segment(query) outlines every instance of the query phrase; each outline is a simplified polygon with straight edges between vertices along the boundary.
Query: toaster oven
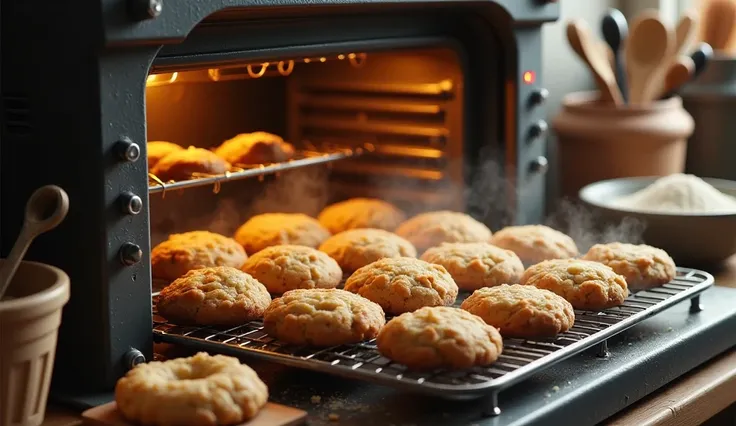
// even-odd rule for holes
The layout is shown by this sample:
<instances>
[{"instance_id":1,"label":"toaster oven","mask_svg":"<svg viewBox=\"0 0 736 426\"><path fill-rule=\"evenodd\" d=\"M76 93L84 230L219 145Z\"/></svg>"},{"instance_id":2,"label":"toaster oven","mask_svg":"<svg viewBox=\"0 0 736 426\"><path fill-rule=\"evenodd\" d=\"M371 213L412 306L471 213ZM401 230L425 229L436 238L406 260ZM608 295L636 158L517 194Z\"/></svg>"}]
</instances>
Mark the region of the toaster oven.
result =
<instances>
[{"instance_id":1,"label":"toaster oven","mask_svg":"<svg viewBox=\"0 0 736 426\"><path fill-rule=\"evenodd\" d=\"M505 224L540 222L544 212L545 185L544 102L548 93L541 84L541 25L558 17L559 5L549 0L496 0L480 2L286 1L251 2L242 0L109 0L80 4L10 0L2 5L2 142L0 150L1 249L6 255L21 227L24 201L36 187L51 183L62 186L71 197L67 220L54 232L38 238L26 257L63 268L71 278L71 299L64 311L57 352L53 388L80 395L108 392L132 364L153 356L150 249L172 232L205 229L230 235L250 215L270 211L317 213L326 204L354 196L378 197L394 202L409 213L442 208L465 211L495 229ZM189 181L165 182L147 173L146 141L161 140L208 149L237 134L261 130L277 134L293 143L300 156L285 164L242 167L222 175L200 176Z\"/></svg>"}]
</instances>

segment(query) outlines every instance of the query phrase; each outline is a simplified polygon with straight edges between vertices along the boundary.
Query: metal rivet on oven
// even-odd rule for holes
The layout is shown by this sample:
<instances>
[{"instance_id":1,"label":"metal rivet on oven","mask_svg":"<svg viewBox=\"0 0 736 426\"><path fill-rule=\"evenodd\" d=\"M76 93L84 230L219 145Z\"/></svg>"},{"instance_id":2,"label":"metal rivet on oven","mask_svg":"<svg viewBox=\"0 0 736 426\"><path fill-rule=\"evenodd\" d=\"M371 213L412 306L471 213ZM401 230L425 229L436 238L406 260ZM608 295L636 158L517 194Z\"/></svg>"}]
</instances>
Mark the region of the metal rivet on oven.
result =
<instances>
[{"instance_id":1,"label":"metal rivet on oven","mask_svg":"<svg viewBox=\"0 0 736 426\"><path fill-rule=\"evenodd\" d=\"M140 20L157 18L163 12L163 0L129 0L129 12L134 19L138 19Z\"/></svg>"},{"instance_id":2,"label":"metal rivet on oven","mask_svg":"<svg viewBox=\"0 0 736 426\"><path fill-rule=\"evenodd\" d=\"M529 129L529 136L532 140L540 138L544 136L547 132L549 126L545 120L540 120L532 125Z\"/></svg>"},{"instance_id":3,"label":"metal rivet on oven","mask_svg":"<svg viewBox=\"0 0 736 426\"><path fill-rule=\"evenodd\" d=\"M136 162L140 157L141 153L140 146L127 138L123 138L115 143L114 149L117 156L123 160L130 162Z\"/></svg>"},{"instance_id":4,"label":"metal rivet on oven","mask_svg":"<svg viewBox=\"0 0 736 426\"><path fill-rule=\"evenodd\" d=\"M541 88L541 89L536 90L531 94L529 99L531 104L534 105L538 105L542 104L548 99L549 95L549 91L545 88Z\"/></svg>"},{"instance_id":5,"label":"metal rivet on oven","mask_svg":"<svg viewBox=\"0 0 736 426\"><path fill-rule=\"evenodd\" d=\"M133 215L137 215L142 211L143 205L142 199L137 195L133 193L129 192L124 192L119 196L121 206L123 213Z\"/></svg>"},{"instance_id":6,"label":"metal rivet on oven","mask_svg":"<svg viewBox=\"0 0 736 426\"><path fill-rule=\"evenodd\" d=\"M547 171L549 166L548 161L545 156L539 156L532 161L530 165L530 172L541 174Z\"/></svg>"},{"instance_id":7,"label":"metal rivet on oven","mask_svg":"<svg viewBox=\"0 0 736 426\"><path fill-rule=\"evenodd\" d=\"M140 247L136 244L129 242L123 244L119 250L119 256L121 263L127 266L131 266L141 261L143 253Z\"/></svg>"},{"instance_id":8,"label":"metal rivet on oven","mask_svg":"<svg viewBox=\"0 0 736 426\"><path fill-rule=\"evenodd\" d=\"M142 352L134 348L132 348L124 354L124 364L127 369L131 369L137 365L146 362L146 359Z\"/></svg>"}]
</instances>

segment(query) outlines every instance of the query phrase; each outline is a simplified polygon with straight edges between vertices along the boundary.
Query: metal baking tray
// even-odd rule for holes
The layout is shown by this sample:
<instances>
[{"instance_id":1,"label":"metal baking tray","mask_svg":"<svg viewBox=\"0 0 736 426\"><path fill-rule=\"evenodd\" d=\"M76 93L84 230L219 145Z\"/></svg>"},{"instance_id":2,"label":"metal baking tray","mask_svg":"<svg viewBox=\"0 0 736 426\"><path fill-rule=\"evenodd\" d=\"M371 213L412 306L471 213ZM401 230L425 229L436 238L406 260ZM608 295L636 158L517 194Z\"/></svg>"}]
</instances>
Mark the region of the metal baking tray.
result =
<instances>
[{"instance_id":1,"label":"metal baking tray","mask_svg":"<svg viewBox=\"0 0 736 426\"><path fill-rule=\"evenodd\" d=\"M267 335L262 329L262 321L253 321L241 326L224 328L177 326L156 315L154 294L154 337L156 341L180 344L193 348L239 356L252 356L294 367L307 369L433 395L449 399L463 399L488 398L490 414L500 414L497 396L500 391L560 362L597 345L599 356L608 356L607 339L682 301L691 300L690 313L700 311L699 295L715 283L713 276L703 271L678 267L676 277L672 282L656 288L631 294L623 305L601 311L576 311L575 327L553 339L539 340L504 339L503 353L493 365L458 371L438 370L427 372L413 372L379 354L374 341L326 348L315 348L288 346ZM466 293L458 297L456 307L470 294Z\"/></svg>"}]
</instances>

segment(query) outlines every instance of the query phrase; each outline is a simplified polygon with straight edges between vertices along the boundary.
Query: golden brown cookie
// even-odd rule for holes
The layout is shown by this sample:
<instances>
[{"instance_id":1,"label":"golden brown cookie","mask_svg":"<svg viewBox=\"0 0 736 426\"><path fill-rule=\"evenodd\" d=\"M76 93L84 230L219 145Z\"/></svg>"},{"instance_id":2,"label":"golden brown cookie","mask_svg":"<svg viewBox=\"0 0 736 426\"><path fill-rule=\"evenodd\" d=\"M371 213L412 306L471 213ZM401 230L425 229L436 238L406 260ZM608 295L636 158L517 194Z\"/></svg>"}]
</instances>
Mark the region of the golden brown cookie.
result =
<instances>
[{"instance_id":1,"label":"golden brown cookie","mask_svg":"<svg viewBox=\"0 0 736 426\"><path fill-rule=\"evenodd\" d=\"M148 169L150 172L162 158L171 153L184 150L184 148L177 144L165 141L152 141L147 143L147 149Z\"/></svg>"},{"instance_id":2,"label":"golden brown cookie","mask_svg":"<svg viewBox=\"0 0 736 426\"><path fill-rule=\"evenodd\" d=\"M200 325L221 325L236 326L262 317L271 300L270 296L265 286L246 273L231 267L221 266L192 270L163 289L160 293L157 305L159 314L173 323L185 325L193 324Z\"/></svg>"},{"instance_id":3,"label":"golden brown cookie","mask_svg":"<svg viewBox=\"0 0 736 426\"><path fill-rule=\"evenodd\" d=\"M401 224L396 230L396 234L406 239L414 245L418 252L422 253L428 249L437 246L445 242L486 242L490 239L492 234L489 228L464 213L445 211L437 211L420 214Z\"/></svg>"},{"instance_id":4,"label":"golden brown cookie","mask_svg":"<svg viewBox=\"0 0 736 426\"><path fill-rule=\"evenodd\" d=\"M624 277L616 273L609 267L600 263L591 261L574 259L555 259L541 262L528 268L521 277L521 284L549 290L565 298L574 308L586 310L599 310L617 306L622 304L628 296L628 290L627 283Z\"/></svg>"},{"instance_id":5,"label":"golden brown cookie","mask_svg":"<svg viewBox=\"0 0 736 426\"><path fill-rule=\"evenodd\" d=\"M455 302L458 292L458 287L448 272L441 265L434 265L415 258L402 257L382 259L358 269L346 281L345 290L358 294L379 304L386 313L396 315L406 312L410 312L425 306L436 306L451 305Z\"/></svg>"},{"instance_id":6,"label":"golden brown cookie","mask_svg":"<svg viewBox=\"0 0 736 426\"><path fill-rule=\"evenodd\" d=\"M340 284L343 274L337 262L326 254L310 247L294 245L279 245L266 248L256 253L247 260L241 269L263 283L272 294L281 294L287 291L297 289L326 288L335 288Z\"/></svg>"},{"instance_id":7,"label":"golden brown cookie","mask_svg":"<svg viewBox=\"0 0 736 426\"><path fill-rule=\"evenodd\" d=\"M357 343L374 338L385 323L384 313L379 305L352 293L337 289L299 289L289 291L271 303L264 316L264 331L283 342L296 345L320 346L321 347Z\"/></svg>"},{"instance_id":8,"label":"golden brown cookie","mask_svg":"<svg viewBox=\"0 0 736 426\"><path fill-rule=\"evenodd\" d=\"M330 236L329 232L320 225L318 221L313 218L303 214L279 213L266 213L252 217L237 230L234 238L243 246L248 254L253 254L267 247L278 245L300 245L315 248Z\"/></svg>"},{"instance_id":9,"label":"golden brown cookie","mask_svg":"<svg viewBox=\"0 0 736 426\"><path fill-rule=\"evenodd\" d=\"M543 225L523 225L506 227L496 232L490 239L491 244L512 251L517 254L524 264L532 265L545 260L570 258L578 256L578 249L574 241L565 234Z\"/></svg>"},{"instance_id":10,"label":"golden brown cookie","mask_svg":"<svg viewBox=\"0 0 736 426\"><path fill-rule=\"evenodd\" d=\"M537 288L533 286L516 284L512 285L503 284L495 287L478 289L462 303L461 308L481 318L488 324L498 328L503 337L530 338L540 338L553 337L562 332L568 331L574 324L575 316L572 305L562 297L550 291Z\"/></svg>"},{"instance_id":11,"label":"golden brown cookie","mask_svg":"<svg viewBox=\"0 0 736 426\"><path fill-rule=\"evenodd\" d=\"M320 245L319 249L337 261L344 273L351 273L360 268L371 263L384 258L411 257L416 257L416 250L411 243L393 233L379 229L354 229L335 234Z\"/></svg>"},{"instance_id":12,"label":"golden brown cookie","mask_svg":"<svg viewBox=\"0 0 736 426\"><path fill-rule=\"evenodd\" d=\"M430 263L441 265L450 273L460 289L467 290L473 290L483 287L487 287L518 282L524 270L523 266L519 258L511 251L502 249L485 242L475 243L444 243L439 246L431 248L422 254L421 259Z\"/></svg>"},{"instance_id":13,"label":"golden brown cookie","mask_svg":"<svg viewBox=\"0 0 736 426\"><path fill-rule=\"evenodd\" d=\"M226 161L232 164L243 164L248 165L255 164L274 163L286 161L290 159L294 156L294 149L292 145L286 142L279 136L261 131L257 132L240 134L222 143L214 152Z\"/></svg>"},{"instance_id":14,"label":"golden brown cookie","mask_svg":"<svg viewBox=\"0 0 736 426\"><path fill-rule=\"evenodd\" d=\"M189 147L188 149L179 151L172 152L161 159L151 171L156 177L165 182L172 180L176 181L187 180L198 177L201 175L213 175L222 174L230 169L230 164L211 151L201 148Z\"/></svg>"},{"instance_id":15,"label":"golden brown cookie","mask_svg":"<svg viewBox=\"0 0 736 426\"><path fill-rule=\"evenodd\" d=\"M153 278L172 281L178 278L191 270L211 266L228 266L239 268L246 262L247 256L242 246L234 239L206 231L194 231L185 233L169 235L169 239L155 246L151 253L151 266Z\"/></svg>"},{"instance_id":16,"label":"golden brown cookie","mask_svg":"<svg viewBox=\"0 0 736 426\"><path fill-rule=\"evenodd\" d=\"M503 345L501 336L495 328L487 324L479 317L462 310L450 307L424 307L413 312L405 313L390 320L380 331L376 341L379 352L386 357L411 369L424 370L443 367L459 369L488 365L496 361L502 351Z\"/></svg>"},{"instance_id":17,"label":"golden brown cookie","mask_svg":"<svg viewBox=\"0 0 736 426\"><path fill-rule=\"evenodd\" d=\"M268 388L251 368L243 364L236 358L219 355L212 356L202 352L191 357L149 362L137 365L118 381L115 388L115 399L118 409L127 420L146 426L208 426L240 424L255 417L268 400Z\"/></svg>"},{"instance_id":18,"label":"golden brown cookie","mask_svg":"<svg viewBox=\"0 0 736 426\"><path fill-rule=\"evenodd\" d=\"M638 290L656 287L668 283L674 279L676 274L676 267L672 258L663 250L647 245L637 245L621 243L596 244L585 254L584 259L605 264L613 269L617 273L624 276L630 289Z\"/></svg>"},{"instance_id":19,"label":"golden brown cookie","mask_svg":"<svg viewBox=\"0 0 736 426\"><path fill-rule=\"evenodd\" d=\"M406 219L405 215L402 211L392 204L378 199L368 198L354 198L348 200L336 203L326 207L319 215L318 219L323 226L334 234L351 229L366 228L381 229L389 231L393 231L401 223Z\"/></svg>"}]
</instances>

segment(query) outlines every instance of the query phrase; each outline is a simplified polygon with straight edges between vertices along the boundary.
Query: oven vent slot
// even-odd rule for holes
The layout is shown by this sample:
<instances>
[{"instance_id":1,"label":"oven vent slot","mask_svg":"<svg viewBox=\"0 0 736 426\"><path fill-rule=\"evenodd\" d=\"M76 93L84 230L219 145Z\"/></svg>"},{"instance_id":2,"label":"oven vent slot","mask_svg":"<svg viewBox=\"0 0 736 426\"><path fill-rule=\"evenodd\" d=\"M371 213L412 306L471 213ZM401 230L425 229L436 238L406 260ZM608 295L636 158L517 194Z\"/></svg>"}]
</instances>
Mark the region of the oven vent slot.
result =
<instances>
[{"instance_id":1,"label":"oven vent slot","mask_svg":"<svg viewBox=\"0 0 736 426\"><path fill-rule=\"evenodd\" d=\"M5 132L9 135L22 136L29 135L32 129L31 120L31 109L29 97L19 93L3 93L3 125Z\"/></svg>"}]
</instances>

